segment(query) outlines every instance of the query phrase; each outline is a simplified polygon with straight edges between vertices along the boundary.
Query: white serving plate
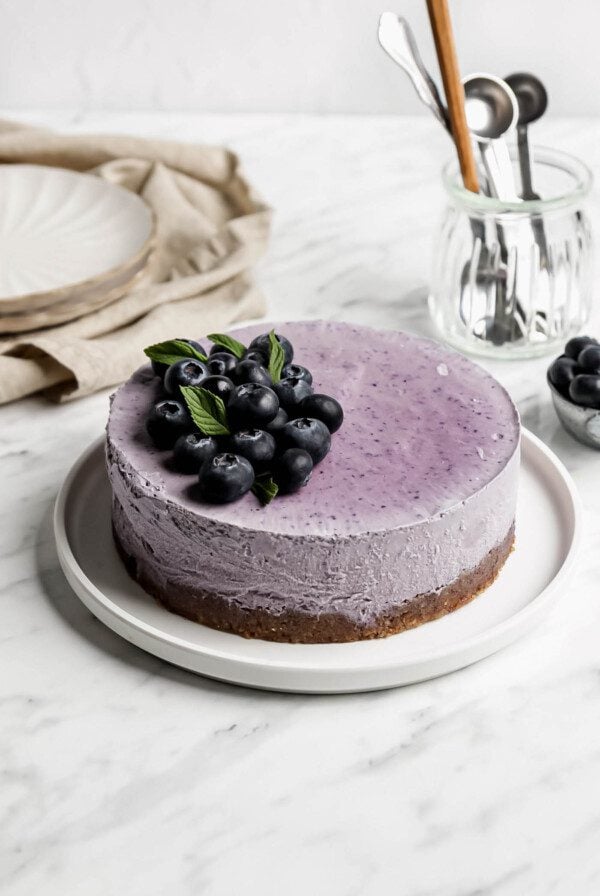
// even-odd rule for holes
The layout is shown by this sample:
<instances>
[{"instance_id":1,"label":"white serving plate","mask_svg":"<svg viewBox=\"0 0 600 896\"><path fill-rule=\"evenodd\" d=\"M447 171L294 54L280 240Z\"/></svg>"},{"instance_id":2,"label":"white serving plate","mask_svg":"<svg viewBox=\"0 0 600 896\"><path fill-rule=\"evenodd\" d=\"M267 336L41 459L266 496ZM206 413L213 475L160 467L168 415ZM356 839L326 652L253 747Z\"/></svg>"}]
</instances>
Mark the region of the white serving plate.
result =
<instances>
[{"instance_id":1,"label":"white serving plate","mask_svg":"<svg viewBox=\"0 0 600 896\"><path fill-rule=\"evenodd\" d=\"M142 649L176 665L216 679L258 688L307 693L339 693L389 688L431 678L467 666L503 648L526 633L546 615L563 590L575 556L582 512L575 486L560 460L536 437L524 429L522 440L522 459L515 548L495 583L474 601L441 619L385 639L345 644L321 645L282 644L248 639L204 627L164 610L129 577L116 551L111 534L110 491L104 464L104 438L97 440L77 461L63 484L55 505L54 526L59 559L67 580L80 599L106 626Z\"/></svg>"},{"instance_id":2,"label":"white serving plate","mask_svg":"<svg viewBox=\"0 0 600 896\"><path fill-rule=\"evenodd\" d=\"M26 315L55 305L78 304L93 296L97 302L99 290L130 280L145 261L152 246L155 226L152 210L138 195L95 175L39 165L11 164L0 167L0 315Z\"/></svg>"}]
</instances>

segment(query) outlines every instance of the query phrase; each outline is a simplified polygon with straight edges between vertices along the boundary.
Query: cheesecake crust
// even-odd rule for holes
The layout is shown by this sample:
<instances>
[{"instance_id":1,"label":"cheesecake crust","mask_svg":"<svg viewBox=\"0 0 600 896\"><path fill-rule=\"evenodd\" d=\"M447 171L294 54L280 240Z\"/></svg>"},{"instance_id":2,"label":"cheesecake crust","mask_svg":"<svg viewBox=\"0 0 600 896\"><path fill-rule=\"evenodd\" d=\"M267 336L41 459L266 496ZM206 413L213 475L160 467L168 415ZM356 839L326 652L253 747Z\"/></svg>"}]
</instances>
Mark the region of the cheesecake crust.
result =
<instances>
[{"instance_id":1,"label":"cheesecake crust","mask_svg":"<svg viewBox=\"0 0 600 896\"><path fill-rule=\"evenodd\" d=\"M243 609L233 604L225 598L205 592L187 593L183 591L171 592L151 581L139 570L136 560L124 550L114 529L113 534L118 551L131 577L137 581L146 592L158 600L169 611L211 628L239 635L246 638L292 643L339 643L382 638L413 628L447 614L468 603L493 583L513 548L514 542L514 521L503 540L491 549L476 568L462 573L456 580L439 591L418 595L386 612L367 624L361 624L340 613L325 613L315 616L300 612L287 610L278 615L259 609Z\"/></svg>"}]
</instances>

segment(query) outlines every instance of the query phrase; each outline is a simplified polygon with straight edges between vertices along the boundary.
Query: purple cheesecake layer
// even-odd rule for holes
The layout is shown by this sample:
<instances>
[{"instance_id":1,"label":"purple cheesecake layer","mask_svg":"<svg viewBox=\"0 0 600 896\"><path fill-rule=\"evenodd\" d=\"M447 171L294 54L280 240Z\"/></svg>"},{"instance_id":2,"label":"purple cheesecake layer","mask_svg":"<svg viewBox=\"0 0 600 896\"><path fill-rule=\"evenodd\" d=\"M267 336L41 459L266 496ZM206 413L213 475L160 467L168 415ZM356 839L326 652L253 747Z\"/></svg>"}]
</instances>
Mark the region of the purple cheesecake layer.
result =
<instances>
[{"instance_id":1,"label":"purple cheesecake layer","mask_svg":"<svg viewBox=\"0 0 600 896\"><path fill-rule=\"evenodd\" d=\"M469 360L431 341L401 333L380 331L329 322L281 324L279 328L294 343L297 361L313 371L315 389L337 397L346 412L344 426L332 439L332 451L315 470L309 486L295 495L277 499L264 509L251 493L232 505L218 506L199 503L188 496L189 479L167 469L164 462L170 453L156 450L145 433L144 420L151 406L159 398L159 386L149 367L143 368L116 394L111 410L109 436L116 449L123 451L132 467L144 475L157 491L197 514L240 527L259 528L282 534L350 535L402 526L428 519L460 502L494 479L515 452L519 438L518 418L512 401L497 381ZM235 336L245 343L264 330L265 325L237 330Z\"/></svg>"},{"instance_id":2,"label":"purple cheesecake layer","mask_svg":"<svg viewBox=\"0 0 600 896\"><path fill-rule=\"evenodd\" d=\"M404 334L328 322L278 324L294 345L298 362L312 369L315 389L337 396L345 410L345 425L333 437L331 451L301 493L279 498L263 509L251 493L232 505L218 506L200 503L188 493L192 478L171 472L165 464L170 453L155 450L144 431L144 419L158 395L158 380L144 367L114 395L108 427L108 468L114 495L114 526L123 549L142 565L144 576L162 587L218 595L240 607L264 609L277 615L291 608L313 615L334 610L363 621L418 595L438 590L479 564L505 538L514 520L518 472L519 418L510 397L490 375L462 356L431 341ZM266 329L264 325L236 331L236 337L245 342Z\"/></svg>"}]
</instances>

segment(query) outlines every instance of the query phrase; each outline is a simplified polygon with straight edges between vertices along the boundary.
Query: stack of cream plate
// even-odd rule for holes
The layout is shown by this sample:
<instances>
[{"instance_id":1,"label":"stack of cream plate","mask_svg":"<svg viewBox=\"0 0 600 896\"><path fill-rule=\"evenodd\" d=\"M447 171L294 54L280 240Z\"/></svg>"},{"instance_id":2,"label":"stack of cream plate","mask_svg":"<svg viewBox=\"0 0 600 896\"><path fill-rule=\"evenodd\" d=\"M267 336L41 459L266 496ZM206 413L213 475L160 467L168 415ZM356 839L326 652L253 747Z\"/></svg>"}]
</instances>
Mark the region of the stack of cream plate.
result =
<instances>
[{"instance_id":1,"label":"stack of cream plate","mask_svg":"<svg viewBox=\"0 0 600 896\"><path fill-rule=\"evenodd\" d=\"M148 262L154 243L154 218L151 210L136 194L96 176L46 166L13 164L0 166L0 333L16 333L66 322L100 308L121 297L140 277Z\"/></svg>"}]
</instances>

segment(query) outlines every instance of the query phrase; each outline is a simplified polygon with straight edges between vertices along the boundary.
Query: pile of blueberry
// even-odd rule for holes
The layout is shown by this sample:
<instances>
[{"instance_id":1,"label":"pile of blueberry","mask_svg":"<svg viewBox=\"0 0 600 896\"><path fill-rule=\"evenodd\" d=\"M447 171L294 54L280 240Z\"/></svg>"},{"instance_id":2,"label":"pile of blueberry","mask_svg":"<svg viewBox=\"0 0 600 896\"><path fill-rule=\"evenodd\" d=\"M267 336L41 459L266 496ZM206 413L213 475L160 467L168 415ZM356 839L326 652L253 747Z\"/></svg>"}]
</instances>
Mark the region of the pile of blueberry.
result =
<instances>
[{"instance_id":1,"label":"pile of blueberry","mask_svg":"<svg viewBox=\"0 0 600 896\"><path fill-rule=\"evenodd\" d=\"M227 503L239 499L251 489L264 505L277 495L293 493L308 483L313 469L330 451L332 434L343 424L342 406L332 397L314 392L312 375L306 367L293 363L294 350L288 339L272 331L255 338L247 347L226 334L212 334L208 338L214 343L208 355L200 344L192 340L172 340L145 348L156 375L162 378L164 397L154 405L146 421L146 430L159 449L173 449L172 462L180 473L197 475L200 497L210 503Z\"/></svg>"},{"instance_id":2,"label":"pile of blueberry","mask_svg":"<svg viewBox=\"0 0 600 896\"><path fill-rule=\"evenodd\" d=\"M548 370L549 380L564 397L576 404L591 408L600 409L600 343L596 339L586 336L580 336L570 339L566 344L564 354L557 358L550 366Z\"/></svg>"}]
</instances>

